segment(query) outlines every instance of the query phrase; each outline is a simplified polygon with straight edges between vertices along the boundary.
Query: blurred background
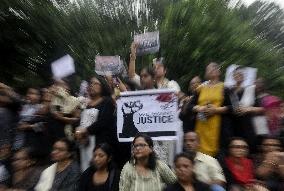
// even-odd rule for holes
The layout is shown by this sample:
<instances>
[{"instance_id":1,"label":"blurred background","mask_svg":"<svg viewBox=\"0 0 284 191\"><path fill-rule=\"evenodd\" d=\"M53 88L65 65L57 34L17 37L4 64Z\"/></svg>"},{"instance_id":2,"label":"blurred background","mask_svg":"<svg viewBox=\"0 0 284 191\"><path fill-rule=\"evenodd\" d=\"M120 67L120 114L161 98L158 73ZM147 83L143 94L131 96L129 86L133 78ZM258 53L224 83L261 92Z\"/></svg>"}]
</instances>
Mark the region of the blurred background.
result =
<instances>
[{"instance_id":1,"label":"blurred background","mask_svg":"<svg viewBox=\"0 0 284 191\"><path fill-rule=\"evenodd\" d=\"M266 1L242 0L244 1L228 0L18 0L14 1L8 0L1 0L0 9L0 81L14 87L19 91L23 91L26 87L37 86L41 87L50 84L52 77L50 63L68 53L75 59L76 73L72 78L73 86L78 87L82 79L87 79L94 71L95 55L120 55L126 66L129 61L130 47L134 34L156 30L160 31L161 48L159 53L138 58L137 62L138 68L152 63L152 59L157 56L165 56L169 78L176 80L185 90L189 80L198 73L202 76L207 62L214 61L221 63L224 69L231 64L236 64L258 68L258 75L262 76L267 79L269 87L273 93L282 97L284 96L284 9L284 0Z\"/></svg>"}]
</instances>

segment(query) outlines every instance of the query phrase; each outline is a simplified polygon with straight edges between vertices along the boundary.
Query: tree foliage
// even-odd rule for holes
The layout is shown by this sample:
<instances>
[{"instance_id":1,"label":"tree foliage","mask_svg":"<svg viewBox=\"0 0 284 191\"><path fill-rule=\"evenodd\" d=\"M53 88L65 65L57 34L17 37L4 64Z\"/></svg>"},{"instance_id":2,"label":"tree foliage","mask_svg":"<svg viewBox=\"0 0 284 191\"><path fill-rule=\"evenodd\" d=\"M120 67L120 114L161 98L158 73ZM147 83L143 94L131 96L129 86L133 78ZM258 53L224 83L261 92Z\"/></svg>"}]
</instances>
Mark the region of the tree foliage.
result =
<instances>
[{"instance_id":1,"label":"tree foliage","mask_svg":"<svg viewBox=\"0 0 284 191\"><path fill-rule=\"evenodd\" d=\"M227 0L111 0L40 0L19 0L15 1L3 0L0 6L0 21L1 33L0 37L1 49L0 80L17 87L36 85L43 85L49 83L51 78L50 63L65 54L69 54L75 59L77 76L75 85L82 79L88 78L94 72L94 60L96 55L120 55L128 63L129 49L134 34L146 31L160 30L161 38L161 50L159 54L166 58L169 77L178 80L185 89L189 79L198 74L202 75L206 65L210 61L220 62L225 67L231 64L238 64L251 66L259 68L259 73L273 82L274 89L281 94L277 87L284 87L284 81L282 68L283 64L283 22L283 11L272 4L264 5L256 3L249 7L242 6L230 8ZM150 64L153 57L158 55L149 55L138 58L138 69L143 65Z\"/></svg>"}]
</instances>

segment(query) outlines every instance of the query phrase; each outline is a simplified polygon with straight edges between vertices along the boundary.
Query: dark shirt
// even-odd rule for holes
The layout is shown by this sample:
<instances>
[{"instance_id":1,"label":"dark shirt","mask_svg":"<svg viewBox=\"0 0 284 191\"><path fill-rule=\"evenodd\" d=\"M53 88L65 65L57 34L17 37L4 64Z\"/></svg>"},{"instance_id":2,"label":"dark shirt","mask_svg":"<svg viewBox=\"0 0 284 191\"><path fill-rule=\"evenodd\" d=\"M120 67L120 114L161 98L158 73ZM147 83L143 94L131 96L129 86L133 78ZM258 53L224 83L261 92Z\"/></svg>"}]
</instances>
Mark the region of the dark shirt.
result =
<instances>
[{"instance_id":1,"label":"dark shirt","mask_svg":"<svg viewBox=\"0 0 284 191\"><path fill-rule=\"evenodd\" d=\"M96 135L96 145L107 142L108 143L113 146L117 143L116 140L116 136L115 119L114 115L115 107L114 105L111 97L105 97L102 102L95 106L94 108L98 109L99 111L98 118L96 122L95 122L87 128L89 134ZM91 107L86 107L89 108Z\"/></svg>"},{"instance_id":2,"label":"dark shirt","mask_svg":"<svg viewBox=\"0 0 284 191\"><path fill-rule=\"evenodd\" d=\"M80 169L77 163L76 162L72 162L65 170L55 175L55 176L52 187L50 190L51 191L77 191L80 177Z\"/></svg>"},{"instance_id":3,"label":"dark shirt","mask_svg":"<svg viewBox=\"0 0 284 191\"><path fill-rule=\"evenodd\" d=\"M197 181L194 183L193 184L194 190L197 191L211 191L210 186L204 183ZM170 185L166 187L167 188L163 190L165 191L185 191L185 189L177 182L175 183Z\"/></svg>"},{"instance_id":4,"label":"dark shirt","mask_svg":"<svg viewBox=\"0 0 284 191\"><path fill-rule=\"evenodd\" d=\"M120 174L118 170L113 169L111 170L107 179L105 183L104 184L96 185L93 182L93 175L94 175L96 171L94 167L89 167L82 175L80 179L79 191L118 191L119 189L119 182Z\"/></svg>"}]
</instances>

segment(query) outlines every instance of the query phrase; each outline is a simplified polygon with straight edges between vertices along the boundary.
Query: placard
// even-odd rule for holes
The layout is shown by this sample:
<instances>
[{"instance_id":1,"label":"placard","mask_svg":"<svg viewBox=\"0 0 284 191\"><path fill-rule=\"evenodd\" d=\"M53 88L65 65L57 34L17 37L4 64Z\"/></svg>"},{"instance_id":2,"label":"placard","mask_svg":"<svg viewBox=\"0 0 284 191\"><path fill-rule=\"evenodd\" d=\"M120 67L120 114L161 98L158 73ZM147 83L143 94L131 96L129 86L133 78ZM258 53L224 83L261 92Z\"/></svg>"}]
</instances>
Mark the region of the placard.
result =
<instances>
[{"instance_id":1,"label":"placard","mask_svg":"<svg viewBox=\"0 0 284 191\"><path fill-rule=\"evenodd\" d=\"M74 73L75 73L75 69L74 62L73 58L69 55L66 55L55 61L51 63L51 67L54 79L61 79L70 75Z\"/></svg>"},{"instance_id":2,"label":"placard","mask_svg":"<svg viewBox=\"0 0 284 191\"><path fill-rule=\"evenodd\" d=\"M96 56L95 61L95 70L98 75L103 75L101 76L110 75L119 75L122 71L124 67L124 66L119 56Z\"/></svg>"},{"instance_id":3,"label":"placard","mask_svg":"<svg viewBox=\"0 0 284 191\"><path fill-rule=\"evenodd\" d=\"M145 133L152 137L153 140L176 140L177 133L176 133L179 129L180 123L178 119L178 111L177 96L173 90L164 89L162 90L146 90L131 92L125 92L121 93L121 97L117 101L117 135L120 142L127 142L132 141L136 134L140 132Z\"/></svg>"},{"instance_id":4,"label":"placard","mask_svg":"<svg viewBox=\"0 0 284 191\"><path fill-rule=\"evenodd\" d=\"M158 52L160 47L159 31L154 31L156 32L149 32L141 34L135 35L134 38L134 42L137 43L138 47L137 46L136 54L139 56L146 54L150 54Z\"/></svg>"}]
</instances>

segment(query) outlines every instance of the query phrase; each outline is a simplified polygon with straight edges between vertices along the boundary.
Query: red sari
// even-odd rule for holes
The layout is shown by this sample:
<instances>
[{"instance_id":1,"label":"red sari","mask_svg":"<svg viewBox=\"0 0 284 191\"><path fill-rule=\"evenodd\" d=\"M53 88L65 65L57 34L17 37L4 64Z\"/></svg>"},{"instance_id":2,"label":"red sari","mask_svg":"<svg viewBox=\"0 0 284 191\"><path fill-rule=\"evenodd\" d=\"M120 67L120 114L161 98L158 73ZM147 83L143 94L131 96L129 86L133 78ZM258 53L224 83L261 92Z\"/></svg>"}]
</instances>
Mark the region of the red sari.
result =
<instances>
[{"instance_id":1,"label":"red sari","mask_svg":"<svg viewBox=\"0 0 284 191\"><path fill-rule=\"evenodd\" d=\"M235 163L233 158L231 157L227 157L226 159L225 157L225 162L228 168L228 169L232 175L233 178L237 184L244 185L251 183L254 178L254 171L253 164L252 160L251 160L247 158L240 158L236 160L238 160L238 164Z\"/></svg>"}]
</instances>

